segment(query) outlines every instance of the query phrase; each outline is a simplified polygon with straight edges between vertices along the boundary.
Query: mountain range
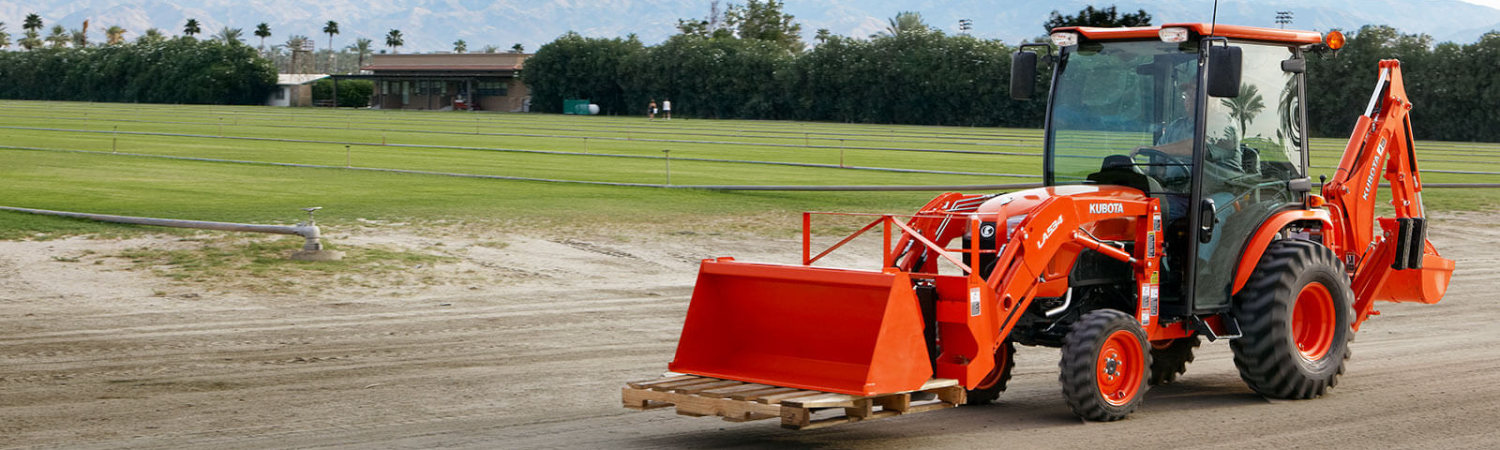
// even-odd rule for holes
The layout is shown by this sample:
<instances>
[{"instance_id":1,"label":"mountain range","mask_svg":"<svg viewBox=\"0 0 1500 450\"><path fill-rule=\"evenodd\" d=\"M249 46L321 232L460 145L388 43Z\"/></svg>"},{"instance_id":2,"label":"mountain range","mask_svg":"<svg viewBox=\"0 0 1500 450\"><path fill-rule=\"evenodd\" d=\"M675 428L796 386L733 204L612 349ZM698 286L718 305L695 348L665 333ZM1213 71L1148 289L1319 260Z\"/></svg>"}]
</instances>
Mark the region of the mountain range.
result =
<instances>
[{"instance_id":1,"label":"mountain range","mask_svg":"<svg viewBox=\"0 0 1500 450\"><path fill-rule=\"evenodd\" d=\"M258 23L269 23L273 34L266 45L286 42L292 34L311 37L321 50L329 41L321 31L327 20L338 21L341 33L333 38L333 46L343 48L359 37L372 39L376 47L383 50L387 31L398 28L406 38L400 52L449 51L456 40L465 39L471 52L490 44L506 50L520 42L528 52L570 30L590 37L621 37L633 34L651 45L675 33L678 18L700 19L709 15L711 0L324 0L316 2L285 0L207 0L185 1L145 0L0 0L0 20L16 40L24 16L34 12L43 18L46 29L57 23L74 30L90 20L90 40L103 41L103 29L116 24L127 29L126 39L132 39L150 28L160 28L170 35L180 34L186 19L197 18L206 37L226 27L242 29L247 43L260 44L252 33ZM934 0L786 0L784 9L800 23L807 42L820 27L840 35L862 37L884 30L888 19L903 11L919 12L931 27L956 34L960 18L973 20L972 35L1013 44L1045 34L1042 25L1053 10L1072 15L1088 5L1115 6L1123 13L1143 9L1153 16L1153 23L1206 22L1214 19L1213 0L1125 0L1109 3L1080 0L1022 1ZM1388 24L1408 33L1426 33L1437 41L1473 42L1486 32L1500 28L1500 9L1452 0L1222 0L1216 8L1219 23L1275 27L1276 11L1292 11L1292 28L1326 31L1332 29L1356 30L1366 24Z\"/></svg>"}]
</instances>

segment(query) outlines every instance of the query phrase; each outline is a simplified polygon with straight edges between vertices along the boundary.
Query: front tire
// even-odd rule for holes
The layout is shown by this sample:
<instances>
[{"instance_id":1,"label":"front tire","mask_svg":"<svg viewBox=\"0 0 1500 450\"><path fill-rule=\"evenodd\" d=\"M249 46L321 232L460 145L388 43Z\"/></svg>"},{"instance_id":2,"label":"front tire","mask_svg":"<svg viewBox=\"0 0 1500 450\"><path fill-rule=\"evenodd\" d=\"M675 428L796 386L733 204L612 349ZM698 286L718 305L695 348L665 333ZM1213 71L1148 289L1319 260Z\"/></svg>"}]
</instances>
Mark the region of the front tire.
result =
<instances>
[{"instance_id":1,"label":"front tire","mask_svg":"<svg viewBox=\"0 0 1500 450\"><path fill-rule=\"evenodd\" d=\"M1147 380L1152 365L1145 332L1133 316L1117 310L1102 309L1087 313L1075 323L1063 340L1060 381L1065 399L1075 414L1087 420L1098 421L1115 421L1126 417L1137 408L1149 387Z\"/></svg>"},{"instance_id":2,"label":"front tire","mask_svg":"<svg viewBox=\"0 0 1500 450\"><path fill-rule=\"evenodd\" d=\"M1244 334L1230 344L1239 373L1252 390L1268 397L1282 399L1309 399L1319 397L1336 385L1350 354L1349 343L1352 339L1353 296L1343 264L1331 250L1314 242L1299 240L1279 240L1269 246L1246 285L1235 298L1234 314Z\"/></svg>"},{"instance_id":3,"label":"front tire","mask_svg":"<svg viewBox=\"0 0 1500 450\"><path fill-rule=\"evenodd\" d=\"M996 349L995 356L995 368L973 389L967 391L965 405L981 405L995 401L1005 389L1012 375L1012 371L1015 365L1014 357L1015 347L1011 341L1007 340Z\"/></svg>"}]
</instances>

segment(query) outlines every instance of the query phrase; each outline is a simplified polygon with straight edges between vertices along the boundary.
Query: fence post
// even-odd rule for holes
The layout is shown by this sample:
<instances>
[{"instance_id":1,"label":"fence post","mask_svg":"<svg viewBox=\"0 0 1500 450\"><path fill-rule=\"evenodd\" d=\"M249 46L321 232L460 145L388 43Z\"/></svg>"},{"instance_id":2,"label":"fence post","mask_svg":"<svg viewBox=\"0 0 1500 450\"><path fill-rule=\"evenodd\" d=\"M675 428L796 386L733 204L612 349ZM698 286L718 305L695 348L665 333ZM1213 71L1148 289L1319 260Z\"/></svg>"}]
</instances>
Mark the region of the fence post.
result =
<instances>
[{"instance_id":1,"label":"fence post","mask_svg":"<svg viewBox=\"0 0 1500 450\"><path fill-rule=\"evenodd\" d=\"M663 149L665 163L666 177L666 186L671 186L670 161L670 149Z\"/></svg>"}]
</instances>

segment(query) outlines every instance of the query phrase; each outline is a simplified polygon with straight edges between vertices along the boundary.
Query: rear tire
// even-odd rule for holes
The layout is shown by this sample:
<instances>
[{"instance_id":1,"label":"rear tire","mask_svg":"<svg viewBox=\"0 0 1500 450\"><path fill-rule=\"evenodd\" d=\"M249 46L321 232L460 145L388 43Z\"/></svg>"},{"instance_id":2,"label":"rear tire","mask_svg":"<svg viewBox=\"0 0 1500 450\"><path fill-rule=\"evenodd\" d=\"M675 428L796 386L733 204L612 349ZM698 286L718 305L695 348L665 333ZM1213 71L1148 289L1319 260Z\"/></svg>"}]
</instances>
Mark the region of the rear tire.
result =
<instances>
[{"instance_id":1,"label":"rear tire","mask_svg":"<svg viewBox=\"0 0 1500 450\"><path fill-rule=\"evenodd\" d=\"M1353 296L1343 264L1331 250L1317 243L1300 240L1279 240L1269 246L1246 285L1235 298L1234 313L1244 335L1230 343L1240 375L1253 391L1268 397L1282 399L1307 399L1319 397L1335 386L1350 354L1349 343L1352 339Z\"/></svg>"},{"instance_id":2,"label":"rear tire","mask_svg":"<svg viewBox=\"0 0 1500 450\"><path fill-rule=\"evenodd\" d=\"M1185 373L1187 364L1194 361L1194 350L1201 345L1201 340L1196 335L1183 338L1175 339L1163 342L1160 346L1153 342L1151 352L1152 360L1150 384L1154 386L1170 384L1176 381L1179 375Z\"/></svg>"},{"instance_id":3,"label":"rear tire","mask_svg":"<svg viewBox=\"0 0 1500 450\"><path fill-rule=\"evenodd\" d=\"M1060 381L1065 399L1075 414L1087 420L1100 421L1115 421L1126 417L1137 408L1149 387L1147 380L1152 362L1145 332L1133 316L1117 310L1102 309L1087 313L1075 323L1063 341Z\"/></svg>"},{"instance_id":4,"label":"rear tire","mask_svg":"<svg viewBox=\"0 0 1500 450\"><path fill-rule=\"evenodd\" d=\"M1007 383L1011 379L1014 363L1015 346L1011 341L1007 340L998 347L995 353L996 366L975 389L967 390L965 405L980 405L987 404L997 399L1001 392L1005 391Z\"/></svg>"}]
</instances>

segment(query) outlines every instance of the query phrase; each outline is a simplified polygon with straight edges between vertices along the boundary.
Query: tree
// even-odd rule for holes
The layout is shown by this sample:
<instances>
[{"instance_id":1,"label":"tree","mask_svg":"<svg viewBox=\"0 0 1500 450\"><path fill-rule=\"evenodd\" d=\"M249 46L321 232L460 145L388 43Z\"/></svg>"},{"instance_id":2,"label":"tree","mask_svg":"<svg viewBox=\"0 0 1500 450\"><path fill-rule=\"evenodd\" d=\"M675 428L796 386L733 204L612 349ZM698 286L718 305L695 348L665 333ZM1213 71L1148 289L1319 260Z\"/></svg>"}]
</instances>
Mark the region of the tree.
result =
<instances>
[{"instance_id":1,"label":"tree","mask_svg":"<svg viewBox=\"0 0 1500 450\"><path fill-rule=\"evenodd\" d=\"M739 38L772 42L790 52L800 52L804 46L800 39L801 25L794 21L794 16L783 12L784 3L776 0L767 0L763 2L756 0L750 0L744 5L731 5L725 15L725 24L734 30Z\"/></svg>"},{"instance_id":2,"label":"tree","mask_svg":"<svg viewBox=\"0 0 1500 450\"><path fill-rule=\"evenodd\" d=\"M35 52L0 52L0 98L19 99L118 102L244 104L262 103L276 82L275 70L267 59L256 57L254 49L244 46L227 46L214 42L186 39L164 40L105 47L61 48Z\"/></svg>"},{"instance_id":3,"label":"tree","mask_svg":"<svg viewBox=\"0 0 1500 450\"><path fill-rule=\"evenodd\" d=\"M517 43L512 46L512 47L510 52L516 54L522 54L525 52L523 44Z\"/></svg>"},{"instance_id":4,"label":"tree","mask_svg":"<svg viewBox=\"0 0 1500 450\"><path fill-rule=\"evenodd\" d=\"M23 29L30 31L38 32L44 26L43 21L39 15L35 13L30 13L24 20L23 25Z\"/></svg>"},{"instance_id":5,"label":"tree","mask_svg":"<svg viewBox=\"0 0 1500 450\"><path fill-rule=\"evenodd\" d=\"M291 35L285 43L285 47L290 50L292 55L287 73L306 73L302 67L306 63L299 65L297 55L301 53L307 53L302 48L306 48L308 42L310 42L310 38L302 35Z\"/></svg>"},{"instance_id":6,"label":"tree","mask_svg":"<svg viewBox=\"0 0 1500 450\"><path fill-rule=\"evenodd\" d=\"M490 44L492 45L486 45L482 50L483 53L490 54L498 53L499 47L496 45Z\"/></svg>"},{"instance_id":7,"label":"tree","mask_svg":"<svg viewBox=\"0 0 1500 450\"><path fill-rule=\"evenodd\" d=\"M253 34L261 39L260 48L264 52L265 46L265 39L273 35L268 23L259 23L257 26Z\"/></svg>"},{"instance_id":8,"label":"tree","mask_svg":"<svg viewBox=\"0 0 1500 450\"><path fill-rule=\"evenodd\" d=\"M27 15L23 22L23 29L26 30L22 38L17 43L28 51L43 45L38 31L43 27L43 21L38 14L32 13Z\"/></svg>"},{"instance_id":9,"label":"tree","mask_svg":"<svg viewBox=\"0 0 1500 450\"><path fill-rule=\"evenodd\" d=\"M827 28L821 28L816 31L815 39L821 44L826 42L831 36L831 31Z\"/></svg>"},{"instance_id":10,"label":"tree","mask_svg":"<svg viewBox=\"0 0 1500 450\"><path fill-rule=\"evenodd\" d=\"M1249 120L1260 114L1266 107L1263 96L1258 91L1258 87L1253 84L1241 84L1240 95L1232 98L1226 98L1220 99L1220 104L1229 109L1231 119L1237 120L1240 126L1238 136L1249 137L1247 128Z\"/></svg>"},{"instance_id":11,"label":"tree","mask_svg":"<svg viewBox=\"0 0 1500 450\"><path fill-rule=\"evenodd\" d=\"M65 27L61 25L55 25L51 28L49 36L45 39L52 48L61 48L67 46L71 41L71 37Z\"/></svg>"},{"instance_id":12,"label":"tree","mask_svg":"<svg viewBox=\"0 0 1500 450\"><path fill-rule=\"evenodd\" d=\"M155 28L149 28L144 34L137 39L138 43L162 42L166 39L166 35L161 29Z\"/></svg>"},{"instance_id":13,"label":"tree","mask_svg":"<svg viewBox=\"0 0 1500 450\"><path fill-rule=\"evenodd\" d=\"M467 53L467 44L465 40L459 39L453 43L453 51L456 53Z\"/></svg>"},{"instance_id":14,"label":"tree","mask_svg":"<svg viewBox=\"0 0 1500 450\"><path fill-rule=\"evenodd\" d=\"M895 17L888 19L888 25L884 31L871 36L871 38L884 37L895 37L913 33L923 33L928 32L931 28L924 22L920 12L904 11L898 13Z\"/></svg>"},{"instance_id":15,"label":"tree","mask_svg":"<svg viewBox=\"0 0 1500 450\"><path fill-rule=\"evenodd\" d=\"M1127 27L1150 26L1152 17L1142 9L1130 14L1120 15L1114 5L1103 9L1097 9L1090 4L1076 15L1062 15L1057 10L1052 11L1048 21L1044 23L1044 27L1049 34L1053 28L1068 26L1115 27Z\"/></svg>"},{"instance_id":16,"label":"tree","mask_svg":"<svg viewBox=\"0 0 1500 450\"><path fill-rule=\"evenodd\" d=\"M7 48L11 45L11 39L9 34L6 30L5 23L0 21L0 49Z\"/></svg>"},{"instance_id":17,"label":"tree","mask_svg":"<svg viewBox=\"0 0 1500 450\"><path fill-rule=\"evenodd\" d=\"M386 45L391 49L392 53L397 53L399 48L405 44L400 30L396 29L391 29L386 36Z\"/></svg>"},{"instance_id":18,"label":"tree","mask_svg":"<svg viewBox=\"0 0 1500 450\"><path fill-rule=\"evenodd\" d=\"M230 45L240 45L243 32L243 30L239 28L230 28L226 26L213 36L213 39L223 42Z\"/></svg>"},{"instance_id":19,"label":"tree","mask_svg":"<svg viewBox=\"0 0 1500 450\"><path fill-rule=\"evenodd\" d=\"M200 23L194 18L189 18L185 24L183 31L184 35L191 37L201 33Z\"/></svg>"},{"instance_id":20,"label":"tree","mask_svg":"<svg viewBox=\"0 0 1500 450\"><path fill-rule=\"evenodd\" d=\"M347 49L356 53L358 60L357 65L362 68L363 66L363 61L373 53L372 40L367 38L357 38L356 43L348 47Z\"/></svg>"},{"instance_id":21,"label":"tree","mask_svg":"<svg viewBox=\"0 0 1500 450\"><path fill-rule=\"evenodd\" d=\"M337 22L329 19L322 30L324 33L329 35L329 42L328 49L330 53L330 64L326 72L330 73L334 72L333 66L336 62L336 55L333 51L334 48L332 42L333 36L339 34L339 26Z\"/></svg>"},{"instance_id":22,"label":"tree","mask_svg":"<svg viewBox=\"0 0 1500 450\"><path fill-rule=\"evenodd\" d=\"M69 31L69 40L74 48L83 48L88 45L87 30L87 20L83 29L74 29Z\"/></svg>"},{"instance_id":23,"label":"tree","mask_svg":"<svg viewBox=\"0 0 1500 450\"><path fill-rule=\"evenodd\" d=\"M106 38L106 43L109 45L116 45L124 43L124 34L128 31L119 25L114 25L105 30Z\"/></svg>"},{"instance_id":24,"label":"tree","mask_svg":"<svg viewBox=\"0 0 1500 450\"><path fill-rule=\"evenodd\" d=\"M17 44L29 51L35 48L42 46L42 39L40 39L38 32L34 30L28 30L23 34L23 38L17 41Z\"/></svg>"}]
</instances>

